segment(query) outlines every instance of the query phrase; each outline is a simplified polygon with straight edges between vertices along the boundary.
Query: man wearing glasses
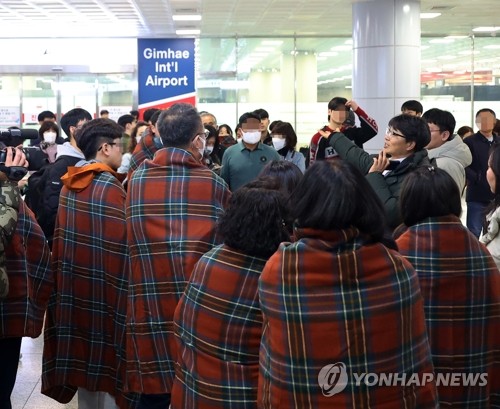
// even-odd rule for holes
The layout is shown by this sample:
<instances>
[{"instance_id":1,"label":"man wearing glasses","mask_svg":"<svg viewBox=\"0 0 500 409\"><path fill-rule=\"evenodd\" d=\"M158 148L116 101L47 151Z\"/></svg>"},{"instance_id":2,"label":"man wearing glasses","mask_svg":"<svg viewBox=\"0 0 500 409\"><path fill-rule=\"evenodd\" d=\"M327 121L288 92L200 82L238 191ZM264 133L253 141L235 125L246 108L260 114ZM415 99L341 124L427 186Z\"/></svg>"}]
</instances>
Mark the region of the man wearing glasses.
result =
<instances>
[{"instance_id":1,"label":"man wearing glasses","mask_svg":"<svg viewBox=\"0 0 500 409\"><path fill-rule=\"evenodd\" d=\"M341 159L347 160L365 174L367 179L384 205L388 225L393 231L402 221L399 209L399 195L401 185L406 175L418 166L425 165L430 165L426 148L430 141L430 133L428 124L421 118L403 114L392 118L389 122L384 141L384 149L377 155L371 155L359 147L340 132L333 133L330 139L330 146L337 152Z\"/></svg>"},{"instance_id":2,"label":"man wearing glasses","mask_svg":"<svg viewBox=\"0 0 500 409\"><path fill-rule=\"evenodd\" d=\"M201 256L220 242L215 230L218 215L223 211L230 197L228 186L221 178L207 168L202 161L206 143L206 134L198 111L191 105L178 103L162 112L155 125L165 147L158 150L152 160L143 162L132 174L128 186L126 210L131 269L128 300L127 333L127 389L141 394L138 409L169 408L171 390L174 378L177 347L173 330L173 314L195 264Z\"/></svg>"},{"instance_id":3,"label":"man wearing glasses","mask_svg":"<svg viewBox=\"0 0 500 409\"><path fill-rule=\"evenodd\" d=\"M78 134L78 146L86 158L70 168L61 179L64 186L61 191L52 251L52 260L54 268L55 290L50 298L45 324L42 383L42 393L62 403L68 403L78 391L78 407L84 409L125 407L123 394L125 349L124 342L127 307L128 277L128 252L125 213L125 191L116 172L121 163L121 146L122 128L112 120L100 118L84 123Z\"/></svg>"}]
</instances>

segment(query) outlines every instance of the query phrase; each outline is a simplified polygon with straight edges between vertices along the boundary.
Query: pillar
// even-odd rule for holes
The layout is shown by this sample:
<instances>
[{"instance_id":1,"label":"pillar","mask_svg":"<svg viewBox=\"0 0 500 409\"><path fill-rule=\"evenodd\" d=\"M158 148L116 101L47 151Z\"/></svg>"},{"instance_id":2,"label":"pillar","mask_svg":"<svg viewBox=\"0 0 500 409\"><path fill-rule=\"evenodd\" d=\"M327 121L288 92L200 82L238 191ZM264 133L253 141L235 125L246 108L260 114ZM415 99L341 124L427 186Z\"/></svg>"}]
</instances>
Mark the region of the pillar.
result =
<instances>
[{"instance_id":1,"label":"pillar","mask_svg":"<svg viewBox=\"0 0 500 409\"><path fill-rule=\"evenodd\" d=\"M420 100L420 0L363 0L353 4L353 99L371 116L376 119L379 127L378 136L365 144L365 149L375 152L383 148L383 138L389 119L400 113L400 108L403 102L410 99Z\"/></svg>"}]
</instances>

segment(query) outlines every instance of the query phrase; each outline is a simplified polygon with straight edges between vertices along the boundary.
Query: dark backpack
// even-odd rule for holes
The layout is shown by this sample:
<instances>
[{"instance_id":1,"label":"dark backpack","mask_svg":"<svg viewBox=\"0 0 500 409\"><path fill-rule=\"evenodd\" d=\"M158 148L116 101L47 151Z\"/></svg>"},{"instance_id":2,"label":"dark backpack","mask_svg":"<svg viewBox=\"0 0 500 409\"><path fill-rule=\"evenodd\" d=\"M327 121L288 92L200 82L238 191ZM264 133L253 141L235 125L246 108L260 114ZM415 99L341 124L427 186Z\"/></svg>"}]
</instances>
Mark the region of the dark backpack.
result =
<instances>
[{"instance_id":1,"label":"dark backpack","mask_svg":"<svg viewBox=\"0 0 500 409\"><path fill-rule=\"evenodd\" d=\"M24 200L26 204L33 212L38 219L40 212L43 200L43 189L44 191L46 177L48 173L48 167L52 164L46 164L41 168L30 175L28 179L28 182L25 188L25 196Z\"/></svg>"}]
</instances>

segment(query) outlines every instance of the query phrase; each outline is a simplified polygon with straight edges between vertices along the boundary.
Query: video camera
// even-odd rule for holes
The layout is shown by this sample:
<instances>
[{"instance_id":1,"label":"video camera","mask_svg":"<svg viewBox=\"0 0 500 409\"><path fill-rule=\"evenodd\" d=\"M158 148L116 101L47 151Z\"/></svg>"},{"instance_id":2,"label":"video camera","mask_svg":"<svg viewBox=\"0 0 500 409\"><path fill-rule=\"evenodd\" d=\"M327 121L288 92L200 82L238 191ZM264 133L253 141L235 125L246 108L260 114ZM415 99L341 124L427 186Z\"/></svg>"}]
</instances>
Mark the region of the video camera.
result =
<instances>
[{"instance_id":1,"label":"video camera","mask_svg":"<svg viewBox=\"0 0 500 409\"><path fill-rule=\"evenodd\" d=\"M10 129L0 129L0 144L3 149L0 150L0 164L4 164L6 159L6 151L5 147L10 146L15 147L20 145L27 139L37 139L39 136L37 129L25 129L14 128ZM21 148L24 153L29 164L28 170L35 171L39 169L48 162L48 155L38 147L23 147Z\"/></svg>"}]
</instances>

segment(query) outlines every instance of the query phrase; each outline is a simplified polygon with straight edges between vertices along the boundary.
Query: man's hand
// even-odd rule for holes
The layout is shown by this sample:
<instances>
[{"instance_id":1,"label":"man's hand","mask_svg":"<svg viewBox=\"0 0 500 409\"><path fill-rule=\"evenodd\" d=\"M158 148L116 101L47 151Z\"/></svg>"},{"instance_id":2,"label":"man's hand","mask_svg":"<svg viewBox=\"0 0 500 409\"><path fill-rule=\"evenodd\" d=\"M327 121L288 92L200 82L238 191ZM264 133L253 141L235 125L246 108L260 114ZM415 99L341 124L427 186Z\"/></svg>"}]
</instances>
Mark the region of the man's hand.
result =
<instances>
[{"instance_id":1,"label":"man's hand","mask_svg":"<svg viewBox=\"0 0 500 409\"><path fill-rule=\"evenodd\" d=\"M3 169L3 171L0 171L0 181L5 181L9 179L16 181L21 179L27 173L27 169L29 164L23 151L19 148L8 147L5 148L6 152L5 163L0 165Z\"/></svg>"},{"instance_id":2,"label":"man's hand","mask_svg":"<svg viewBox=\"0 0 500 409\"><path fill-rule=\"evenodd\" d=\"M373 164L369 170L368 173L377 172L382 172L387 168L389 164L389 160L386 155L384 150L382 150L376 158L373 158Z\"/></svg>"},{"instance_id":3,"label":"man's hand","mask_svg":"<svg viewBox=\"0 0 500 409\"><path fill-rule=\"evenodd\" d=\"M17 166L25 167L27 168L29 164L23 151L19 148L7 147L6 150L6 156L5 165L6 167Z\"/></svg>"},{"instance_id":4,"label":"man's hand","mask_svg":"<svg viewBox=\"0 0 500 409\"><path fill-rule=\"evenodd\" d=\"M351 108L354 112L355 111L359 108L359 105L353 100L348 101L345 105L346 105L346 106Z\"/></svg>"},{"instance_id":5,"label":"man's hand","mask_svg":"<svg viewBox=\"0 0 500 409\"><path fill-rule=\"evenodd\" d=\"M318 132L322 137L327 138L332 134L330 133L332 132L328 131L322 129L319 129Z\"/></svg>"}]
</instances>

